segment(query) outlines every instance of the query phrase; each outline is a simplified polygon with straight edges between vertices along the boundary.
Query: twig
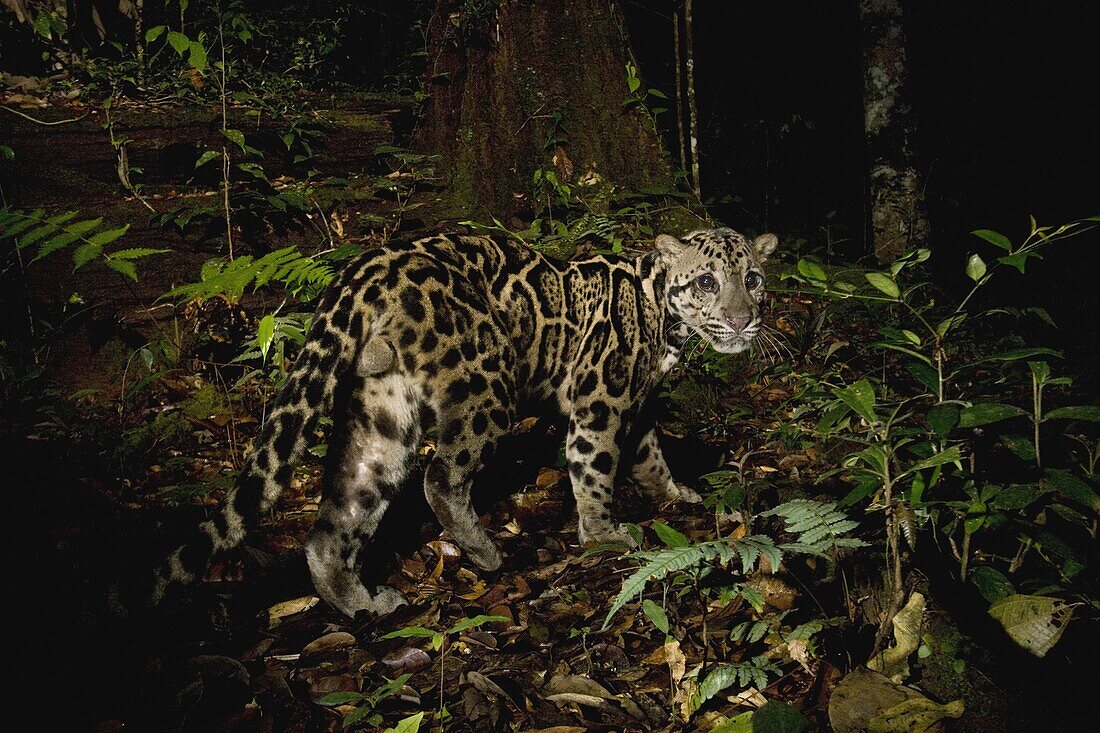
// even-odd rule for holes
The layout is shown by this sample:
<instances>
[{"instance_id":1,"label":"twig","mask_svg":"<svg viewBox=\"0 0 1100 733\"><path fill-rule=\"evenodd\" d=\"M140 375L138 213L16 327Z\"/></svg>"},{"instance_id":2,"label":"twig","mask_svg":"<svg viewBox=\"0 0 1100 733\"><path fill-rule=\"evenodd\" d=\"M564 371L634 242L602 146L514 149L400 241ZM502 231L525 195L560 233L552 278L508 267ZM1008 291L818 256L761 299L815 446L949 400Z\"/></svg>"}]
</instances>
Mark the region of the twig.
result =
<instances>
[{"instance_id":1,"label":"twig","mask_svg":"<svg viewBox=\"0 0 1100 733\"><path fill-rule=\"evenodd\" d=\"M11 113L21 117L33 123L44 126L52 126L66 124L78 121L83 119L91 113L90 109L80 116L75 118L55 121L42 121L13 108L4 105L0 105L0 109L3 109Z\"/></svg>"}]
</instances>

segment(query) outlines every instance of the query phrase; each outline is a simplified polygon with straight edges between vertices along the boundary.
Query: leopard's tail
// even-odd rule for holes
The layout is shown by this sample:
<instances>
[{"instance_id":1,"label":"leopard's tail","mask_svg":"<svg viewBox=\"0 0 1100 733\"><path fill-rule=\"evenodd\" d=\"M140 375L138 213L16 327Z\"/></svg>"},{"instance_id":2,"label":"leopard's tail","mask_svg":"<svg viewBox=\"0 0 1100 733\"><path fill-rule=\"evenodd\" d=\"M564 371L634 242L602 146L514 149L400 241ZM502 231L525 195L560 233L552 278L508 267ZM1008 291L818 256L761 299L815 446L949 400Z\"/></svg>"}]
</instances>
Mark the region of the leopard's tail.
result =
<instances>
[{"instance_id":1,"label":"leopard's tail","mask_svg":"<svg viewBox=\"0 0 1100 733\"><path fill-rule=\"evenodd\" d=\"M153 589L149 595L149 605L158 605L173 585L191 583L200 578L212 557L240 546L258 518L271 509L289 481L293 467L302 457L308 445L307 431L319 415L331 415L338 385L353 370L358 353L357 340L350 331L348 320L334 307L336 299L345 294L333 287L322 299L305 345L273 404L251 452L218 512L210 519L200 524L196 532L165 559L156 570Z\"/></svg>"}]
</instances>

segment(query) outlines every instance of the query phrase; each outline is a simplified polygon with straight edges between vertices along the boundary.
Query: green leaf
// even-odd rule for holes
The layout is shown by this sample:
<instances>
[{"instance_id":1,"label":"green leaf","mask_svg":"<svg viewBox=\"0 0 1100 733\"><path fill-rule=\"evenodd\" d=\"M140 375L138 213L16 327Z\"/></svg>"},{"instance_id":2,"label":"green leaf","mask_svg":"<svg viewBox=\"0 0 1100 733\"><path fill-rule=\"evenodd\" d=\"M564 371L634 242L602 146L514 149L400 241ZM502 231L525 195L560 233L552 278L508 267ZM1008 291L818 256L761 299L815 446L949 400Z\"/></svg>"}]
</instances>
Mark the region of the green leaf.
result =
<instances>
[{"instance_id":1,"label":"green leaf","mask_svg":"<svg viewBox=\"0 0 1100 733\"><path fill-rule=\"evenodd\" d=\"M235 129L226 129L221 131L225 137L237 145L242 151L246 151L245 137L242 131Z\"/></svg>"},{"instance_id":2,"label":"green leaf","mask_svg":"<svg viewBox=\"0 0 1100 733\"><path fill-rule=\"evenodd\" d=\"M710 733L753 733L753 726L752 722L754 711L750 710L741 713L719 724L710 730Z\"/></svg>"},{"instance_id":3,"label":"green leaf","mask_svg":"<svg viewBox=\"0 0 1100 733\"><path fill-rule=\"evenodd\" d=\"M326 706L334 706L361 702L364 698L363 693L348 691L330 693L321 698L319 704Z\"/></svg>"},{"instance_id":4,"label":"green leaf","mask_svg":"<svg viewBox=\"0 0 1100 733\"><path fill-rule=\"evenodd\" d=\"M752 723L753 733L801 733L808 729L808 723L805 717L798 709L787 703L776 700L770 700L754 712Z\"/></svg>"},{"instance_id":5,"label":"green leaf","mask_svg":"<svg viewBox=\"0 0 1100 733\"><path fill-rule=\"evenodd\" d=\"M1094 406L1069 406L1065 407L1057 408L1046 413L1043 417L1044 422L1051 419L1065 419L1086 421L1093 422L1100 422L1100 407Z\"/></svg>"},{"instance_id":6,"label":"green leaf","mask_svg":"<svg viewBox=\"0 0 1100 733\"><path fill-rule=\"evenodd\" d=\"M958 405L953 403L937 403L930 408L927 414L927 419L931 428L939 437L944 438L958 425L959 421L960 410Z\"/></svg>"},{"instance_id":7,"label":"green leaf","mask_svg":"<svg viewBox=\"0 0 1100 733\"><path fill-rule=\"evenodd\" d=\"M48 240L41 245L34 258L30 260L31 263L35 262L67 246L78 239L79 235L70 231L63 231L62 233Z\"/></svg>"},{"instance_id":8,"label":"green leaf","mask_svg":"<svg viewBox=\"0 0 1100 733\"><path fill-rule=\"evenodd\" d=\"M382 639L420 637L431 638L435 636L438 632L424 627L404 627L388 633L381 637Z\"/></svg>"},{"instance_id":9,"label":"green leaf","mask_svg":"<svg viewBox=\"0 0 1100 733\"><path fill-rule=\"evenodd\" d=\"M961 456L959 448L953 446L920 461L912 466L909 470L914 472L924 469L956 462L960 460Z\"/></svg>"},{"instance_id":10,"label":"green leaf","mask_svg":"<svg viewBox=\"0 0 1100 733\"><path fill-rule=\"evenodd\" d=\"M1066 498L1100 513L1100 497L1093 488L1069 471L1060 469L1047 469L1044 473L1044 481Z\"/></svg>"},{"instance_id":11,"label":"green leaf","mask_svg":"<svg viewBox=\"0 0 1100 733\"><path fill-rule=\"evenodd\" d=\"M1006 251L1011 251L1012 246L1007 237L995 231L986 229L981 229L970 232L974 235Z\"/></svg>"},{"instance_id":12,"label":"green leaf","mask_svg":"<svg viewBox=\"0 0 1100 733\"><path fill-rule=\"evenodd\" d=\"M979 590L989 603L994 603L1016 593L1012 583L1000 572L991 566L976 566L970 573L970 580Z\"/></svg>"},{"instance_id":13,"label":"green leaf","mask_svg":"<svg viewBox=\"0 0 1100 733\"><path fill-rule=\"evenodd\" d=\"M418 732L425 713L422 711L403 719L394 727L386 729L386 733L416 733Z\"/></svg>"},{"instance_id":14,"label":"green leaf","mask_svg":"<svg viewBox=\"0 0 1100 733\"><path fill-rule=\"evenodd\" d=\"M216 158L221 157L222 153L219 151L207 150L199 157L194 165L195 170Z\"/></svg>"},{"instance_id":15,"label":"green leaf","mask_svg":"<svg viewBox=\"0 0 1100 733\"><path fill-rule=\"evenodd\" d=\"M931 366L932 360L928 357L913 349L898 344L885 341L878 341L874 345L907 354L916 358Z\"/></svg>"},{"instance_id":16,"label":"green leaf","mask_svg":"<svg viewBox=\"0 0 1100 733\"><path fill-rule=\"evenodd\" d=\"M359 722L364 720L370 725L376 728L381 725L382 719L380 715L374 713L372 707L367 705L356 708L347 714L343 720L343 725L346 729Z\"/></svg>"},{"instance_id":17,"label":"green leaf","mask_svg":"<svg viewBox=\"0 0 1100 733\"><path fill-rule=\"evenodd\" d=\"M168 29L163 25L150 27L145 35L145 40L148 44L154 41L164 33Z\"/></svg>"},{"instance_id":18,"label":"green leaf","mask_svg":"<svg viewBox=\"0 0 1100 733\"><path fill-rule=\"evenodd\" d=\"M1031 595L1018 595L1014 594L1001 599L992 604L989 609L989 614L1001 624L1009 635L1016 643L1036 656L1043 657L1058 642L1072 616L1073 607L1057 598Z\"/></svg>"},{"instance_id":19,"label":"green leaf","mask_svg":"<svg viewBox=\"0 0 1100 733\"><path fill-rule=\"evenodd\" d=\"M274 338L276 322L273 314L267 314L261 320L258 326L257 341L261 354L265 361Z\"/></svg>"},{"instance_id":20,"label":"green leaf","mask_svg":"<svg viewBox=\"0 0 1100 733\"><path fill-rule=\"evenodd\" d=\"M121 238L128 230L130 224L115 229L102 231L88 238L88 243L96 245L101 248Z\"/></svg>"},{"instance_id":21,"label":"green leaf","mask_svg":"<svg viewBox=\"0 0 1100 733\"><path fill-rule=\"evenodd\" d=\"M495 615L477 615L477 616L461 620L449 629L447 633L450 634L458 633L467 629L479 627L487 623L510 622L509 618L505 616Z\"/></svg>"},{"instance_id":22,"label":"green leaf","mask_svg":"<svg viewBox=\"0 0 1100 733\"><path fill-rule=\"evenodd\" d=\"M192 41L189 46L189 57L188 61L190 66L197 71L202 72L206 70L207 64L207 52L204 46L196 41Z\"/></svg>"},{"instance_id":23,"label":"green leaf","mask_svg":"<svg viewBox=\"0 0 1100 733\"><path fill-rule=\"evenodd\" d=\"M941 337L945 337L950 330L964 321L967 315L963 314L957 314L942 320L936 327L936 331Z\"/></svg>"},{"instance_id":24,"label":"green leaf","mask_svg":"<svg viewBox=\"0 0 1100 733\"><path fill-rule=\"evenodd\" d=\"M884 273L878 272L870 272L865 274L866 279L878 290L891 298L898 298L900 293L898 286L894 280Z\"/></svg>"},{"instance_id":25,"label":"green leaf","mask_svg":"<svg viewBox=\"0 0 1100 733\"><path fill-rule=\"evenodd\" d=\"M819 264L811 260L805 258L801 258L798 263L797 268L800 273L809 280L817 282L824 282L827 278L825 271Z\"/></svg>"},{"instance_id":26,"label":"green leaf","mask_svg":"<svg viewBox=\"0 0 1100 733\"><path fill-rule=\"evenodd\" d=\"M879 420L874 410L875 398L874 387L866 380L860 380L846 387L834 389L833 393L854 411L870 423L874 423Z\"/></svg>"},{"instance_id":27,"label":"green leaf","mask_svg":"<svg viewBox=\"0 0 1100 733\"><path fill-rule=\"evenodd\" d=\"M57 227L48 223L37 224L37 228L22 236L19 241L18 248L23 249L41 240L57 231Z\"/></svg>"},{"instance_id":28,"label":"green leaf","mask_svg":"<svg viewBox=\"0 0 1100 733\"><path fill-rule=\"evenodd\" d=\"M1025 274L1026 264L1027 260L1031 257L1042 259L1041 255L1033 252L1022 252L998 258L997 262L1011 266L1018 270L1021 274Z\"/></svg>"},{"instance_id":29,"label":"green leaf","mask_svg":"<svg viewBox=\"0 0 1100 733\"><path fill-rule=\"evenodd\" d=\"M928 389L934 393L938 392L938 375L935 369L923 363L907 363L906 368L915 379Z\"/></svg>"},{"instance_id":30,"label":"green leaf","mask_svg":"<svg viewBox=\"0 0 1100 733\"><path fill-rule=\"evenodd\" d=\"M1023 348L1011 349L1002 353L986 357L972 363L977 364L993 361L1015 361L1027 359L1034 356L1051 356L1057 358L1062 358L1062 353L1055 350L1043 347L1021 347Z\"/></svg>"},{"instance_id":31,"label":"green leaf","mask_svg":"<svg viewBox=\"0 0 1100 733\"><path fill-rule=\"evenodd\" d=\"M138 278L136 266L133 262L124 260L115 260L107 259L104 264L110 269L123 275L136 282Z\"/></svg>"},{"instance_id":32,"label":"green leaf","mask_svg":"<svg viewBox=\"0 0 1100 733\"><path fill-rule=\"evenodd\" d=\"M1036 454L1033 439L1018 435L1002 435L1001 439L1005 446L1015 455L1025 461L1032 462L1036 459Z\"/></svg>"},{"instance_id":33,"label":"green leaf","mask_svg":"<svg viewBox=\"0 0 1100 733\"><path fill-rule=\"evenodd\" d=\"M115 260L134 260L157 254L170 252L172 250L165 248L155 248L139 247L115 251L108 255L108 259Z\"/></svg>"},{"instance_id":34,"label":"green leaf","mask_svg":"<svg viewBox=\"0 0 1100 733\"><path fill-rule=\"evenodd\" d=\"M1030 371L1037 382L1041 384L1045 383L1050 376L1050 367L1045 361L1028 361L1027 363Z\"/></svg>"},{"instance_id":35,"label":"green leaf","mask_svg":"<svg viewBox=\"0 0 1100 733\"><path fill-rule=\"evenodd\" d=\"M1012 484L997 493L991 502L992 506L998 509L1008 511L1014 511L1025 508L1041 496L1043 492L1037 484Z\"/></svg>"},{"instance_id":36,"label":"green leaf","mask_svg":"<svg viewBox=\"0 0 1100 733\"><path fill-rule=\"evenodd\" d=\"M985 276L987 269L986 264L978 254L976 253L970 255L965 268L966 273L970 279L976 282L980 281Z\"/></svg>"},{"instance_id":37,"label":"green leaf","mask_svg":"<svg viewBox=\"0 0 1100 733\"><path fill-rule=\"evenodd\" d=\"M92 242L86 242L74 251L73 256L74 270L79 269L92 260L97 258L102 254L103 246Z\"/></svg>"},{"instance_id":38,"label":"green leaf","mask_svg":"<svg viewBox=\"0 0 1100 733\"><path fill-rule=\"evenodd\" d=\"M970 428L993 423L1020 416L1027 415L1026 411L1011 405L996 403L979 403L963 409L960 413L958 427L963 428Z\"/></svg>"},{"instance_id":39,"label":"green leaf","mask_svg":"<svg viewBox=\"0 0 1100 733\"><path fill-rule=\"evenodd\" d=\"M642 611L658 630L667 635L670 627L668 618L664 609L653 601L649 599L644 599L641 605Z\"/></svg>"},{"instance_id":40,"label":"green leaf","mask_svg":"<svg viewBox=\"0 0 1100 733\"><path fill-rule=\"evenodd\" d=\"M659 520L654 520L652 526L655 532L664 544L671 548L680 548L688 546L690 543L683 534Z\"/></svg>"},{"instance_id":41,"label":"green leaf","mask_svg":"<svg viewBox=\"0 0 1100 733\"><path fill-rule=\"evenodd\" d=\"M168 41L172 48L181 56L190 49L191 40L188 36L177 31L169 31L168 36Z\"/></svg>"}]
</instances>

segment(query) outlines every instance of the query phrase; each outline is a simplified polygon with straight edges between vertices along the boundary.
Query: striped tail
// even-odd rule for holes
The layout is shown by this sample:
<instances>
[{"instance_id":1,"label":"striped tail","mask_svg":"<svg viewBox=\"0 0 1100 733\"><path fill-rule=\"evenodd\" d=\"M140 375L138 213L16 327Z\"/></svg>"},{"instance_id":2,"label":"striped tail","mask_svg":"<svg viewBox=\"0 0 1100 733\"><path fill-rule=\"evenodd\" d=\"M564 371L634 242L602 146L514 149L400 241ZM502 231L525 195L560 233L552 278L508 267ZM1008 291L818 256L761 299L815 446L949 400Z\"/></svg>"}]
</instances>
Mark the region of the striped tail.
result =
<instances>
[{"instance_id":1,"label":"striped tail","mask_svg":"<svg viewBox=\"0 0 1100 733\"><path fill-rule=\"evenodd\" d=\"M306 343L278 396L246 462L217 515L201 524L191 538L168 556L157 569L148 604L158 605L173 585L194 583L201 576L213 556L240 546L261 515L271 509L288 483L294 466L302 457L308 445L306 431L318 415L332 415L336 389L341 377L349 372L356 355L356 344L349 334L332 324L328 314L343 293L341 288L332 288L320 302Z\"/></svg>"}]
</instances>

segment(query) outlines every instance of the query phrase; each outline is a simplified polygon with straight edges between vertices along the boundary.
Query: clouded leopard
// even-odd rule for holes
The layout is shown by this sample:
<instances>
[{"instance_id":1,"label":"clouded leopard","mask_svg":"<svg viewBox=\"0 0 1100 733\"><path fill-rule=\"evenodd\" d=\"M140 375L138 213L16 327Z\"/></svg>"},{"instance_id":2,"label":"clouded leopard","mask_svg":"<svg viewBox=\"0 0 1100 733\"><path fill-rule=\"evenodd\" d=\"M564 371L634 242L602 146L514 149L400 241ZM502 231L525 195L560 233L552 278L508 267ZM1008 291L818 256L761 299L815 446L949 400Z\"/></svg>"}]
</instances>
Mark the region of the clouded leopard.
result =
<instances>
[{"instance_id":1,"label":"clouded leopard","mask_svg":"<svg viewBox=\"0 0 1100 733\"><path fill-rule=\"evenodd\" d=\"M761 328L760 305L765 293L762 265L778 244L772 233L750 240L731 229L696 230L681 238L658 235L654 249L636 258L601 256L567 262L553 261L523 245L479 236L439 236L372 249L353 260L321 297L306 343L221 510L157 569L155 601L173 584L198 577L212 555L240 545L250 524L274 505L306 447L310 423L319 416L333 417L335 429L329 481L304 550L317 592L344 614L387 612L405 601L396 590L383 586L368 591L358 575L364 545L374 533L388 504L401 487L426 425L438 428L437 450L427 466L422 486L435 515L475 564L486 571L498 568L502 558L471 506L473 475L490 460L497 442L530 404L553 410L568 418L565 453L579 518L579 541L609 541L623 537L609 512L615 476L624 469L655 501L682 495L670 475L652 427L643 423L640 410L692 335L699 335L719 352L744 351ZM342 389L350 396L338 415L335 396Z\"/></svg>"}]
</instances>

